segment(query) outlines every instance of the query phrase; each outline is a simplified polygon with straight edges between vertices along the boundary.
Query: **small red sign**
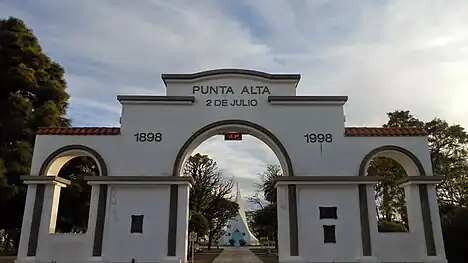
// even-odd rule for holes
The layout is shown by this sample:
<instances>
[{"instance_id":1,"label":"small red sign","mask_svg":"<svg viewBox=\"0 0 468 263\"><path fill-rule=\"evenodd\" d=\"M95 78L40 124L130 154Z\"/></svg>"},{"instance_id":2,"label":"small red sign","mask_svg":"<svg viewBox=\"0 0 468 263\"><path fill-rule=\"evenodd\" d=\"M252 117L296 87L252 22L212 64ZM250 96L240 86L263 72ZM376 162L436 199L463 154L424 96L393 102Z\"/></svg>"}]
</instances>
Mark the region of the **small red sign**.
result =
<instances>
[{"instance_id":1,"label":"small red sign","mask_svg":"<svg viewBox=\"0 0 468 263\"><path fill-rule=\"evenodd\" d=\"M225 140L229 141L233 141L242 140L242 133L228 133L224 134L224 136Z\"/></svg>"}]
</instances>

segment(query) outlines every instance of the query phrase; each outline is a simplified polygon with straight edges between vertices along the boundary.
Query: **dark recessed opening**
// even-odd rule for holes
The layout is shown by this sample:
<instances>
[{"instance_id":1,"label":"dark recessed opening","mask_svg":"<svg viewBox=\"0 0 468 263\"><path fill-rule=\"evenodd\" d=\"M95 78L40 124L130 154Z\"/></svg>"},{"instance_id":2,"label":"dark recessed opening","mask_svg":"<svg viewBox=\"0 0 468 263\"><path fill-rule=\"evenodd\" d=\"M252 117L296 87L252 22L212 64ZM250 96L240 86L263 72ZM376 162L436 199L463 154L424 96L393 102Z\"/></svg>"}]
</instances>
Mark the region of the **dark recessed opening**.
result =
<instances>
[{"instance_id":1,"label":"dark recessed opening","mask_svg":"<svg viewBox=\"0 0 468 263\"><path fill-rule=\"evenodd\" d=\"M337 207L319 207L320 220L321 219L338 219L337 212Z\"/></svg>"},{"instance_id":2,"label":"dark recessed opening","mask_svg":"<svg viewBox=\"0 0 468 263\"><path fill-rule=\"evenodd\" d=\"M336 243L336 236L335 229L335 225L325 225L323 226L324 236L324 243Z\"/></svg>"},{"instance_id":3,"label":"dark recessed opening","mask_svg":"<svg viewBox=\"0 0 468 263\"><path fill-rule=\"evenodd\" d=\"M132 215L131 218L131 226L130 233L142 233L143 231L143 215Z\"/></svg>"}]
</instances>

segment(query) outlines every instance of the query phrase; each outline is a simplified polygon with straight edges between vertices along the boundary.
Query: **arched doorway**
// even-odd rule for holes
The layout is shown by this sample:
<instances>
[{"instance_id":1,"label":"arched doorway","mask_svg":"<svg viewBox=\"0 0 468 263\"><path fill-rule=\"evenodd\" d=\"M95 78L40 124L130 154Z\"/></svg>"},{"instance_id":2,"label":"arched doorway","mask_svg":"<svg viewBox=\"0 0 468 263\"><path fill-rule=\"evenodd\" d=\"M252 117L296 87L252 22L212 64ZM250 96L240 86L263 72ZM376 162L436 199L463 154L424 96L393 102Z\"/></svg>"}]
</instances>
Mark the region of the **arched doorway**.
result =
<instances>
[{"instance_id":1,"label":"arched doorway","mask_svg":"<svg viewBox=\"0 0 468 263\"><path fill-rule=\"evenodd\" d=\"M291 160L285 148L277 137L266 128L254 123L244 120L224 120L211 123L203 127L194 133L182 146L177 155L173 168L172 176L182 176L181 173L187 159L190 155L199 145L212 136L232 132L237 132L251 135L264 142L275 154L278 159L283 171L283 176L294 176L293 168ZM287 221L290 221L286 225L278 217L278 228L287 227L289 230L289 247L291 256L298 256L298 217L297 210L296 189L295 185L289 185L286 198L288 199L289 217ZM189 200L178 200L178 185L171 185L170 194L169 228L168 239L168 256L175 256L177 244L179 242L177 237L182 235L181 234L177 224L177 213L179 204L187 202Z\"/></svg>"},{"instance_id":2,"label":"arched doorway","mask_svg":"<svg viewBox=\"0 0 468 263\"><path fill-rule=\"evenodd\" d=\"M78 157L88 157L92 159L97 166L98 174L101 176L108 176L108 171L106 163L101 155L93 149L88 146L73 144L58 149L49 155L42 164L39 171L39 176L49 176L54 177L58 176L62 167L72 160ZM27 249L27 256L35 256L38 244L41 220L44 201L45 185L38 185L36 190L35 199L33 207L33 216L31 224ZM93 248L92 250L93 256L100 256L102 252L102 246L104 226L104 222L103 218L105 214L106 201L107 197L107 185L102 185L99 190L98 207L97 215L93 233Z\"/></svg>"}]
</instances>

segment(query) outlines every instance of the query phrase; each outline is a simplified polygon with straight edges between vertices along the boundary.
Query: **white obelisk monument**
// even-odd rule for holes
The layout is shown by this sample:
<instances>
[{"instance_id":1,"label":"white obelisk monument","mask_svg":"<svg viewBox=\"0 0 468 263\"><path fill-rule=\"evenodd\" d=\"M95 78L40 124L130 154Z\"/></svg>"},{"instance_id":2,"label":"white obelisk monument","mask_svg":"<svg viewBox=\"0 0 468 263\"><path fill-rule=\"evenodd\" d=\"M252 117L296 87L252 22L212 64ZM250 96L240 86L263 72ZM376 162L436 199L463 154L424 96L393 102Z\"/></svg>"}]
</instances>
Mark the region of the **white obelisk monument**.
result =
<instances>
[{"instance_id":1,"label":"white obelisk monument","mask_svg":"<svg viewBox=\"0 0 468 263\"><path fill-rule=\"evenodd\" d=\"M231 245L232 242L235 246L239 246L243 243L246 245L258 245L259 243L258 239L253 235L249 228L247 220L245 213L245 201L242 196L239 186L238 181L236 184L236 195L235 202L239 205L239 209L238 213L234 218L229 220L227 224L226 232L220 239L220 245Z\"/></svg>"}]
</instances>

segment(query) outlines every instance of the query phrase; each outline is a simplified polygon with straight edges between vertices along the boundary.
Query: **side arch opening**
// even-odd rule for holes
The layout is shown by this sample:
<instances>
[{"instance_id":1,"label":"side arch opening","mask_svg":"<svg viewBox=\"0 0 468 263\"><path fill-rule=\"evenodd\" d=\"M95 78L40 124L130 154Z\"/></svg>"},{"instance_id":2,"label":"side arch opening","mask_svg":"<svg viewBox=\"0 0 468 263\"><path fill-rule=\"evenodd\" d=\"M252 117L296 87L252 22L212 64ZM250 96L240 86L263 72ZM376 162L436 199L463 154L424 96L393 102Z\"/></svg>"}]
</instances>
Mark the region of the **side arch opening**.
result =
<instances>
[{"instance_id":1,"label":"side arch opening","mask_svg":"<svg viewBox=\"0 0 468 263\"><path fill-rule=\"evenodd\" d=\"M363 253L364 256L371 256L372 254L369 219L369 209L376 209L379 232L408 232L411 224L419 224L407 219L406 193L402 188L396 185L396 181L404 177L425 176L426 173L420 160L410 151L399 146L391 145L385 145L372 150L363 158L359 167L358 176L381 176L385 178L383 182L379 182L374 189L374 196L376 203L376 207L369 207L366 185L359 185L359 194L361 206L360 210L362 226L361 231L362 235ZM393 195L383 195L387 191L391 191ZM390 223L380 219L386 219L391 218ZM425 234L427 235L429 230L425 226ZM388 212L387 216L384 212Z\"/></svg>"},{"instance_id":2,"label":"side arch opening","mask_svg":"<svg viewBox=\"0 0 468 263\"><path fill-rule=\"evenodd\" d=\"M81 177L85 175L102 176L107 176L107 166L102 157L94 150L89 147L81 145L69 145L55 151L47 157L40 169L40 176L55 176L70 180L72 184L61 189L58 200L54 200L52 206L55 211L51 213L57 215L56 220L52 224L50 229L57 233L86 233L88 229L88 225L91 199L91 186L86 183Z\"/></svg>"}]
</instances>

